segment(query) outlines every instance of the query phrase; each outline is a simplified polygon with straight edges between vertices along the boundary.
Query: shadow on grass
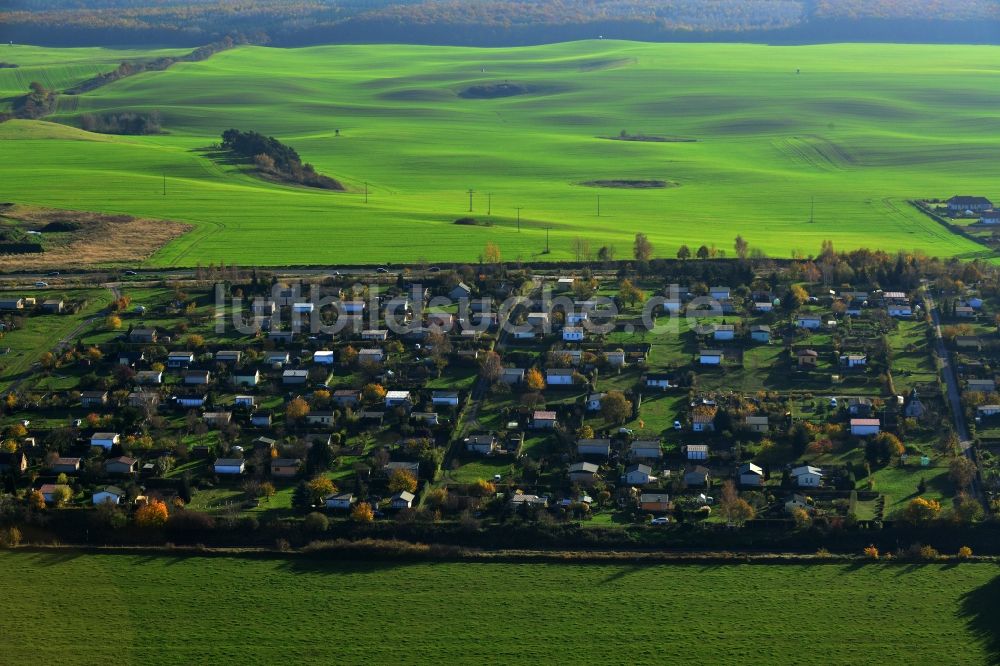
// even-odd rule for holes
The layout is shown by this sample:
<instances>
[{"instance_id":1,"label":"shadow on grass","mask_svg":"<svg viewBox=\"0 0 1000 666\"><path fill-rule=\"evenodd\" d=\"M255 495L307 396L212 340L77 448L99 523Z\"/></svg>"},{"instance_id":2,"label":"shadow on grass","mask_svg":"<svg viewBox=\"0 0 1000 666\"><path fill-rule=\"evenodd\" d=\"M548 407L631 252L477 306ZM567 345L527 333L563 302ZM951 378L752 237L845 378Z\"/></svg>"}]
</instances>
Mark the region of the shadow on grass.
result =
<instances>
[{"instance_id":1,"label":"shadow on grass","mask_svg":"<svg viewBox=\"0 0 1000 666\"><path fill-rule=\"evenodd\" d=\"M969 631L982 646L986 652L988 663L993 664L1000 664L1000 575L985 584L967 593L961 597L958 616L966 621Z\"/></svg>"}]
</instances>

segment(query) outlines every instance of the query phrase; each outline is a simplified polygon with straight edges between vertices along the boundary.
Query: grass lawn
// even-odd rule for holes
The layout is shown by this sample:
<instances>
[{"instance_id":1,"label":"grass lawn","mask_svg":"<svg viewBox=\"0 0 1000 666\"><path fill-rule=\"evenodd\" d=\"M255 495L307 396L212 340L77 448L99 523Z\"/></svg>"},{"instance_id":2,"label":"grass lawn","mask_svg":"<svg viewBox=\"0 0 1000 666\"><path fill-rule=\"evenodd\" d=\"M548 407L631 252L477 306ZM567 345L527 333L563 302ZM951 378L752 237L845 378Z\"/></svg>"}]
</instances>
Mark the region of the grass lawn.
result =
<instances>
[{"instance_id":1,"label":"grass lawn","mask_svg":"<svg viewBox=\"0 0 1000 666\"><path fill-rule=\"evenodd\" d=\"M76 314L42 314L23 317L23 327L0 335L0 352L9 348L7 352L0 355L0 392L15 382L28 376L30 370L44 352L52 350L60 340L68 336L107 306L111 299L111 291L100 289L78 290L63 290L55 289L50 291L40 291L30 294L39 298L62 298L68 301L86 299L88 304ZM45 379L47 388L71 388L77 382L72 377L75 371L70 369L55 369L50 378ZM80 337L85 339L89 326L80 331ZM74 337L69 343L76 343Z\"/></svg>"},{"instance_id":2,"label":"grass lawn","mask_svg":"<svg viewBox=\"0 0 1000 666\"><path fill-rule=\"evenodd\" d=\"M997 658L1000 638L996 609L1000 583L995 565L699 565L677 566L439 563L417 564L344 563L299 559L256 559L17 552L0 554L6 585L0 601L6 632L4 663L125 664L223 663L511 663L620 662L625 654L629 663L680 663L745 664L749 653L763 664L802 663L805 648L826 664L893 663L984 663ZM727 621L712 609L732 607L738 593L739 621ZM798 592L807 587L823 599L821 608ZM59 603L39 603L39 599L59 599ZM106 638L112 622L115 640Z\"/></svg>"},{"instance_id":3,"label":"grass lawn","mask_svg":"<svg viewBox=\"0 0 1000 666\"><path fill-rule=\"evenodd\" d=\"M816 252L825 238L839 248L919 249L938 256L990 256L989 250L948 230L907 204L906 199L949 196L960 191L997 197L994 79L1000 48L988 46L858 44L779 46L740 44L663 44L594 40L538 46L488 49L393 45L340 45L293 49L242 46L201 61L130 77L74 98L48 120L78 124L80 114L158 110L166 133L152 136L99 136L47 121L13 121L0 126L6 158L0 166L0 200L182 220L196 227L152 256L147 265L357 263L406 260L475 261L488 240L498 243L505 259L571 260L574 237L586 236L592 247L611 244L624 256L636 231L648 234L658 256L673 256L682 243L730 248L737 231L769 255ZM342 180L350 191L337 193L264 182L237 165L214 163L203 151L228 127L256 130L287 142L320 171ZM0 99L12 99L34 79L59 89L142 54L137 51L17 47L18 69L0 70ZM468 99L459 95L466 87L508 80L526 87L529 93L497 99ZM469 189L492 193L492 213L486 216L484 196L475 196L473 213L493 226L459 226L453 221L467 213ZM668 187L623 189L586 187L587 180L661 180ZM621 131L693 139L688 142L613 141ZM595 214L596 195L601 194L601 217Z\"/></svg>"}]
</instances>

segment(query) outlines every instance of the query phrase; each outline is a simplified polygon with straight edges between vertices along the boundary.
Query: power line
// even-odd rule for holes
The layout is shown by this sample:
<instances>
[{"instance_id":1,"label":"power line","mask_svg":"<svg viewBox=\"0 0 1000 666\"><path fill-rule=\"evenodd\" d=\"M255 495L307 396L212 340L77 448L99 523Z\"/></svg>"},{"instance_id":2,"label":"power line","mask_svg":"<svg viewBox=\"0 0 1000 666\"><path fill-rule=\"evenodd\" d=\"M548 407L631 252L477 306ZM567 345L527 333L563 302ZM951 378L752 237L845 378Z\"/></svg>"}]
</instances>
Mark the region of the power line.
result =
<instances>
[{"instance_id":1,"label":"power line","mask_svg":"<svg viewBox=\"0 0 1000 666\"><path fill-rule=\"evenodd\" d=\"M468 211L471 212L473 211L473 198L474 190L470 188L468 191L469 197L469 207Z\"/></svg>"}]
</instances>

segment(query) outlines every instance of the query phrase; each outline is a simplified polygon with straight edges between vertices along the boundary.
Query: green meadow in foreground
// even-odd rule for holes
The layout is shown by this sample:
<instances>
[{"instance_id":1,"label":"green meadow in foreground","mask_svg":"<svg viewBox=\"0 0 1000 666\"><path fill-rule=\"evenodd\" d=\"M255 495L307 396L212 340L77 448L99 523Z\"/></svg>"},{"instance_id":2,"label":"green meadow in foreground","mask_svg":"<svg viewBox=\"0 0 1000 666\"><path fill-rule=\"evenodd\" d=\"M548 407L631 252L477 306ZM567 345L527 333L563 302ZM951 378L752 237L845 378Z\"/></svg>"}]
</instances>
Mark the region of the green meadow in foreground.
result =
<instances>
[{"instance_id":1,"label":"green meadow in foreground","mask_svg":"<svg viewBox=\"0 0 1000 666\"><path fill-rule=\"evenodd\" d=\"M572 259L573 238L586 237L593 249L608 244L627 257L635 232L646 232L660 256L673 256L681 243L730 249L737 232L772 256L816 253L825 238L840 248L917 249L940 256L989 256L983 247L950 232L907 205L907 199L969 194L999 197L1000 47L856 44L783 47L734 44L659 44L589 41L519 48L485 49L393 45L331 46L297 49L242 47L164 71L139 74L75 98L63 96L54 120L74 125L81 114L124 110L160 112L167 134L141 137L99 136L50 122L16 121L0 125L0 200L184 220L197 228L158 252L150 265L187 265L222 261L246 264L315 264L399 261L476 261L488 239L498 243L506 260ZM205 151L229 127L258 130L290 144L319 171L343 181L351 191L339 193L273 184L207 157ZM0 69L0 92L11 96L35 78L58 88L140 54L102 49L5 48L2 59L24 65L21 69ZM523 94L484 100L461 95L469 87L504 85ZM582 185L599 180L657 180L668 186L641 190ZM467 214L472 188L474 215L494 226L455 226L454 219ZM659 142L610 140L622 132L673 139ZM548 231L551 252L543 255Z\"/></svg>"},{"instance_id":2,"label":"green meadow in foreground","mask_svg":"<svg viewBox=\"0 0 1000 666\"><path fill-rule=\"evenodd\" d=\"M1000 626L997 610L1000 581L995 565L676 565L670 566L468 563L391 564L169 556L87 555L55 553L0 553L5 583L0 605L6 639L0 661L7 663L367 663L734 663L913 664L984 663L997 658Z\"/></svg>"}]
</instances>

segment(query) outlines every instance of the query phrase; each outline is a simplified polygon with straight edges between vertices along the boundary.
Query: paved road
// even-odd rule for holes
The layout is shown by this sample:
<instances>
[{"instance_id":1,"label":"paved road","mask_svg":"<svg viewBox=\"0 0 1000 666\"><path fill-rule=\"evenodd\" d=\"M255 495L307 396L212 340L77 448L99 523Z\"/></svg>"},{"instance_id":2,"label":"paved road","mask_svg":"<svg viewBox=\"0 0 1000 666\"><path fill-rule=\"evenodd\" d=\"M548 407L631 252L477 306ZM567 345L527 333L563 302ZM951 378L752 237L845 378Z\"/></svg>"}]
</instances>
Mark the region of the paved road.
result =
<instances>
[{"instance_id":1,"label":"paved road","mask_svg":"<svg viewBox=\"0 0 1000 666\"><path fill-rule=\"evenodd\" d=\"M961 400L961 393L956 372L950 356L945 346L941 329L939 308L928 292L924 289L923 298L926 306L931 315L935 336L935 346L940 370L946 384L946 391L952 414L955 431L959 439L961 453L976 463L976 455L965 418ZM977 473L977 478L973 482L971 489L973 495L982 501L981 482Z\"/></svg>"}]
</instances>

